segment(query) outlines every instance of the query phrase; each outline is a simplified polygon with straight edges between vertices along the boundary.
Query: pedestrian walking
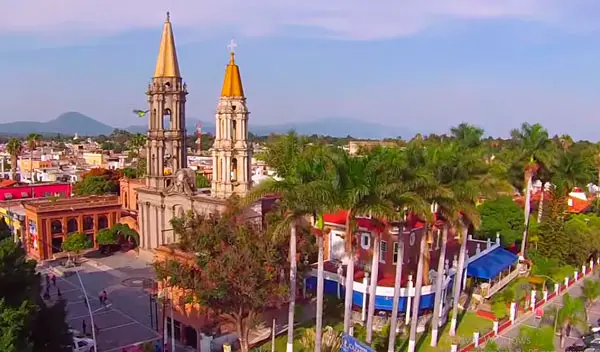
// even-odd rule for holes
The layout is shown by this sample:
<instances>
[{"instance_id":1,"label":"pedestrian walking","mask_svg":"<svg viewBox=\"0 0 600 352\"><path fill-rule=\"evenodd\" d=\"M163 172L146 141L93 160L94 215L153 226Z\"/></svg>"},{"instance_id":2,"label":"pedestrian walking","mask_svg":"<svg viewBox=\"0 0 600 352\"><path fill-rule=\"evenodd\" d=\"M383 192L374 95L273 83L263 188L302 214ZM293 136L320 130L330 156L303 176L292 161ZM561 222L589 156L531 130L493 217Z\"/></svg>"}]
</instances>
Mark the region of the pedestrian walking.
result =
<instances>
[{"instance_id":1,"label":"pedestrian walking","mask_svg":"<svg viewBox=\"0 0 600 352\"><path fill-rule=\"evenodd\" d=\"M54 273L51 278L52 282L54 287L56 287L56 277Z\"/></svg>"},{"instance_id":2,"label":"pedestrian walking","mask_svg":"<svg viewBox=\"0 0 600 352\"><path fill-rule=\"evenodd\" d=\"M106 303L106 302L108 298L107 292L108 291L104 290L102 292L103 299L105 303Z\"/></svg>"},{"instance_id":3,"label":"pedestrian walking","mask_svg":"<svg viewBox=\"0 0 600 352\"><path fill-rule=\"evenodd\" d=\"M102 293L100 293L98 297L99 300L102 305L105 305L104 297Z\"/></svg>"},{"instance_id":4,"label":"pedestrian walking","mask_svg":"<svg viewBox=\"0 0 600 352\"><path fill-rule=\"evenodd\" d=\"M50 278L48 274L45 275L46 285L49 286L50 282Z\"/></svg>"},{"instance_id":5,"label":"pedestrian walking","mask_svg":"<svg viewBox=\"0 0 600 352\"><path fill-rule=\"evenodd\" d=\"M82 320L82 334L85 335L86 335L86 321L84 320Z\"/></svg>"},{"instance_id":6,"label":"pedestrian walking","mask_svg":"<svg viewBox=\"0 0 600 352\"><path fill-rule=\"evenodd\" d=\"M57 288L57 295L60 299L62 296L60 288Z\"/></svg>"}]
</instances>

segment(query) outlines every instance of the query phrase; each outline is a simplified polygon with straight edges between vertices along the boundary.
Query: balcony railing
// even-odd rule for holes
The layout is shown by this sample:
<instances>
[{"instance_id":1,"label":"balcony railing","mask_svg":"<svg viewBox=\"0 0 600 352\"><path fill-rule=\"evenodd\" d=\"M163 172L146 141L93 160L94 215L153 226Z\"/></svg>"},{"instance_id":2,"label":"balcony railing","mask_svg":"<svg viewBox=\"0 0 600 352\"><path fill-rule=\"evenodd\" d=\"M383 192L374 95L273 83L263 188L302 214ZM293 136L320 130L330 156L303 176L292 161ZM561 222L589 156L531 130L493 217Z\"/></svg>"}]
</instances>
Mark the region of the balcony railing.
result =
<instances>
[{"instance_id":1,"label":"balcony railing","mask_svg":"<svg viewBox=\"0 0 600 352\"><path fill-rule=\"evenodd\" d=\"M519 268L517 267L506 276L501 279L496 283L489 287L486 291L487 292L482 292L484 297L487 299L489 298L500 290L519 275Z\"/></svg>"}]
</instances>

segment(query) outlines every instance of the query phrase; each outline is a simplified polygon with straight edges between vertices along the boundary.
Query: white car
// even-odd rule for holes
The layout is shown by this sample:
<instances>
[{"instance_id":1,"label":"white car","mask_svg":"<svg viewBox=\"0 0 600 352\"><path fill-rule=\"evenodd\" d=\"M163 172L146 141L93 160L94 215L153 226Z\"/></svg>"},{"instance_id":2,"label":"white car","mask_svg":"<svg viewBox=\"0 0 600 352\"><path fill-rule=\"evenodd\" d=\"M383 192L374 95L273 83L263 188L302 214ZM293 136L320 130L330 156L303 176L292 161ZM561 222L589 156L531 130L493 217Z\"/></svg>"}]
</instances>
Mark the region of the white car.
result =
<instances>
[{"instance_id":1,"label":"white car","mask_svg":"<svg viewBox=\"0 0 600 352\"><path fill-rule=\"evenodd\" d=\"M77 330L70 330L73 337L72 350L74 352L96 352L94 346L94 340L86 337Z\"/></svg>"}]
</instances>

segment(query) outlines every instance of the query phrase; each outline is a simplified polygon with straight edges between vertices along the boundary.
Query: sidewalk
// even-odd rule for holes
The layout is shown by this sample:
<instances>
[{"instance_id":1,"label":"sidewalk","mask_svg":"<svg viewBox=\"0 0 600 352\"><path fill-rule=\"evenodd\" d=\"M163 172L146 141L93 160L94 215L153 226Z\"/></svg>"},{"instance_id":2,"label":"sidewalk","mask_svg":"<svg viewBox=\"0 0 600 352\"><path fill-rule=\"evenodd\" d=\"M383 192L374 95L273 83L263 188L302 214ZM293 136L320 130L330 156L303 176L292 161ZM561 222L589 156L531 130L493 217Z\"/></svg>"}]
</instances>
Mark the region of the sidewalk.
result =
<instances>
[{"instance_id":1,"label":"sidewalk","mask_svg":"<svg viewBox=\"0 0 600 352\"><path fill-rule=\"evenodd\" d=\"M514 327L529 326L535 327L535 323L529 324L525 324L530 320L534 320L535 311L528 307L526 311L517 315L513 323L509 320L499 326L496 334L493 330L479 337L478 341L480 349L489 341L495 340L500 345L510 345L517 336L518 338L519 330ZM590 278L598 280L594 276L600 264L600 259L598 259L593 267L588 267L584 266L582 270L583 274L579 273L576 280L573 276L569 279L568 284L560 284L558 293L555 292L549 293L547 300L539 299L535 306L536 309L543 309L549 306L560 304L557 298L561 297L566 293L572 293L575 287L580 288L583 284L584 280ZM471 343L459 349L460 352L472 350L476 348L475 343Z\"/></svg>"}]
</instances>

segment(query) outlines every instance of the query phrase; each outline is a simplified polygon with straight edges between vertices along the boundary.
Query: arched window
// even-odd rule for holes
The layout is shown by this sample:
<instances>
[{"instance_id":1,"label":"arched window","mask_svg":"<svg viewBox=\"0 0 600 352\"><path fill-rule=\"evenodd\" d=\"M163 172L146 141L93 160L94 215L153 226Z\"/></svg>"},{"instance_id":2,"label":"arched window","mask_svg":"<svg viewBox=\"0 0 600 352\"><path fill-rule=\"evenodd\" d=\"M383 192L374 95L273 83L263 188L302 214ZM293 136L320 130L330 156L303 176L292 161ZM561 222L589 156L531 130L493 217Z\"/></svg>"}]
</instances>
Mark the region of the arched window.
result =
<instances>
[{"instance_id":1,"label":"arched window","mask_svg":"<svg viewBox=\"0 0 600 352\"><path fill-rule=\"evenodd\" d=\"M75 218L69 218L67 222L67 233L71 233L79 231L78 230L78 226L77 219Z\"/></svg>"},{"instance_id":2,"label":"arched window","mask_svg":"<svg viewBox=\"0 0 600 352\"><path fill-rule=\"evenodd\" d=\"M88 231L93 230L94 224L94 220L92 216L85 216L83 220L83 229L84 231Z\"/></svg>"},{"instance_id":3,"label":"arched window","mask_svg":"<svg viewBox=\"0 0 600 352\"><path fill-rule=\"evenodd\" d=\"M231 162L231 181L236 181L237 179L237 159L233 158Z\"/></svg>"},{"instance_id":4,"label":"arched window","mask_svg":"<svg viewBox=\"0 0 600 352\"><path fill-rule=\"evenodd\" d=\"M62 226L62 222L59 220L52 220L51 225L51 234L61 234L63 231Z\"/></svg>"},{"instance_id":5,"label":"arched window","mask_svg":"<svg viewBox=\"0 0 600 352\"><path fill-rule=\"evenodd\" d=\"M103 215L99 215L98 218L98 230L108 228L108 221L107 216Z\"/></svg>"}]
</instances>

